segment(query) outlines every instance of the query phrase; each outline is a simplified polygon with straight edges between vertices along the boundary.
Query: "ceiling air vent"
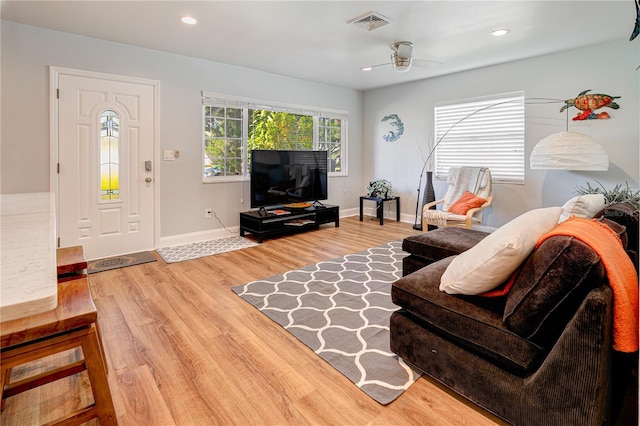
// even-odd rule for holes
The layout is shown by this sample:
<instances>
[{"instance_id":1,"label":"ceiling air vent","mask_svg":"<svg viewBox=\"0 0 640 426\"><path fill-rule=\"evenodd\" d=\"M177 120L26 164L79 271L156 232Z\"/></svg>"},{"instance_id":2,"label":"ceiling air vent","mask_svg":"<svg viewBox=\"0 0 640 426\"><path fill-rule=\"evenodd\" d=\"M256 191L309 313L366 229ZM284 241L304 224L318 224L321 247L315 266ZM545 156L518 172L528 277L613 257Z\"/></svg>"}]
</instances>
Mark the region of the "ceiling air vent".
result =
<instances>
[{"instance_id":1,"label":"ceiling air vent","mask_svg":"<svg viewBox=\"0 0 640 426\"><path fill-rule=\"evenodd\" d=\"M379 28L390 23L390 22L387 18L380 14L375 12L368 12L365 14L352 19L346 23L351 24L370 31Z\"/></svg>"}]
</instances>

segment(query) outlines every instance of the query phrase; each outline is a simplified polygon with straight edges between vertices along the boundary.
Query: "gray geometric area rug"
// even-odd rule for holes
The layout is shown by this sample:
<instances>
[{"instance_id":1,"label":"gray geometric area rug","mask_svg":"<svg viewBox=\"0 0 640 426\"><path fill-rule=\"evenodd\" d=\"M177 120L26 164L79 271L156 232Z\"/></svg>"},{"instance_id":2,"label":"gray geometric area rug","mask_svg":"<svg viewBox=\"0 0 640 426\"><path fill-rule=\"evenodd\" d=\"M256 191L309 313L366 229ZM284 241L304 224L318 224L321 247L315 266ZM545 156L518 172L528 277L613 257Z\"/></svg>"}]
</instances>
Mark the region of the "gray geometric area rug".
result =
<instances>
[{"instance_id":1,"label":"gray geometric area rug","mask_svg":"<svg viewBox=\"0 0 640 426\"><path fill-rule=\"evenodd\" d=\"M146 252L140 252L88 261L87 264L87 273L90 274L115 269L157 261L157 260L153 253L144 251Z\"/></svg>"},{"instance_id":2,"label":"gray geometric area rug","mask_svg":"<svg viewBox=\"0 0 640 426\"><path fill-rule=\"evenodd\" d=\"M391 314L399 308L391 302L390 292L391 284L401 277L402 259L408 254L402 251L400 241L395 241L336 259L323 262L232 288L241 297L283 327L358 386L362 390L379 403L385 405L393 401L421 376L421 372L415 371L389 349L389 322Z\"/></svg>"},{"instance_id":3,"label":"gray geometric area rug","mask_svg":"<svg viewBox=\"0 0 640 426\"><path fill-rule=\"evenodd\" d=\"M156 250L167 263L173 263L231 251L251 247L258 245L256 242L240 236L228 237L205 241L170 247L161 248Z\"/></svg>"}]
</instances>

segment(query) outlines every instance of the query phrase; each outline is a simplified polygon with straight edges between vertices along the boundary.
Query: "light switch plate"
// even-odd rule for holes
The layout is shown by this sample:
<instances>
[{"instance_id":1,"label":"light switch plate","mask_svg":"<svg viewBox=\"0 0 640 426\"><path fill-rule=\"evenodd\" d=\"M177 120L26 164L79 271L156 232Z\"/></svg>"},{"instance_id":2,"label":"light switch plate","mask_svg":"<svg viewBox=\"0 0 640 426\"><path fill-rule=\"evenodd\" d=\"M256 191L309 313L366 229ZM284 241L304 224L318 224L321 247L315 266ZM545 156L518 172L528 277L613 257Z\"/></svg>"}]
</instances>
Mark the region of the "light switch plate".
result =
<instances>
[{"instance_id":1,"label":"light switch plate","mask_svg":"<svg viewBox=\"0 0 640 426\"><path fill-rule=\"evenodd\" d=\"M175 151L173 150L164 150L164 160L167 161L171 160L175 160Z\"/></svg>"}]
</instances>

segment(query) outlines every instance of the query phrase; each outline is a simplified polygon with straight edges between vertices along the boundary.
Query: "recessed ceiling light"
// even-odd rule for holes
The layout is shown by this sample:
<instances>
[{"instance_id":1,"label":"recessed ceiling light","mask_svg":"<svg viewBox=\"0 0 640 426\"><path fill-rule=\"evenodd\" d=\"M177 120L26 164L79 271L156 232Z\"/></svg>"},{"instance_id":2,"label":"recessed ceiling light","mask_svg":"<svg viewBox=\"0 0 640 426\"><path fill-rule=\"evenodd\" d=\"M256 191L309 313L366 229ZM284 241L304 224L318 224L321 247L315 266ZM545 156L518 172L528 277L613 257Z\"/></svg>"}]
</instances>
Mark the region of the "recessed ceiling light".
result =
<instances>
[{"instance_id":1,"label":"recessed ceiling light","mask_svg":"<svg viewBox=\"0 0 640 426\"><path fill-rule=\"evenodd\" d=\"M496 36L502 36L507 34L511 31L508 29L498 29L491 31L491 35Z\"/></svg>"},{"instance_id":2,"label":"recessed ceiling light","mask_svg":"<svg viewBox=\"0 0 640 426\"><path fill-rule=\"evenodd\" d=\"M197 22L198 21L194 18L189 16L183 16L181 19L182 22L189 25L195 25Z\"/></svg>"},{"instance_id":3,"label":"recessed ceiling light","mask_svg":"<svg viewBox=\"0 0 640 426\"><path fill-rule=\"evenodd\" d=\"M364 71L371 71L372 69L372 67L368 66L364 67L362 67L361 70Z\"/></svg>"}]
</instances>

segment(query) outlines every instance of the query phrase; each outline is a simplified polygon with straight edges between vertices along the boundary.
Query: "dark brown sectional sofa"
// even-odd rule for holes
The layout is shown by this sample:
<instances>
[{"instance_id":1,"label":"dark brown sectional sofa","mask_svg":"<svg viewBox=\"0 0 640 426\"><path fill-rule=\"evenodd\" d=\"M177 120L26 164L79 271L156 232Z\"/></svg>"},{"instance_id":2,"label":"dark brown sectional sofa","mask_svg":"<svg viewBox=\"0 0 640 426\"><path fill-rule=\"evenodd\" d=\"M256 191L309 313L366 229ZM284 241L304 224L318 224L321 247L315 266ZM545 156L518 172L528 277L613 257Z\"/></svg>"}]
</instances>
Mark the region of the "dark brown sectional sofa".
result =
<instances>
[{"instance_id":1,"label":"dark brown sectional sofa","mask_svg":"<svg viewBox=\"0 0 640 426\"><path fill-rule=\"evenodd\" d=\"M623 354L612 350L613 322L613 298L601 260L591 248L573 237L555 236L546 240L525 261L511 290L505 297L493 297L449 295L439 290L440 278L456 254L469 248L487 235L476 231L454 228L443 228L406 239L404 247L410 254L405 263L405 276L392 285L392 300L402 308L391 316L391 350L406 361L476 404L515 425L594 425L613 424L627 386L637 386L637 353ZM612 205L598 215L620 236L637 268L638 212L631 207Z\"/></svg>"}]
</instances>

